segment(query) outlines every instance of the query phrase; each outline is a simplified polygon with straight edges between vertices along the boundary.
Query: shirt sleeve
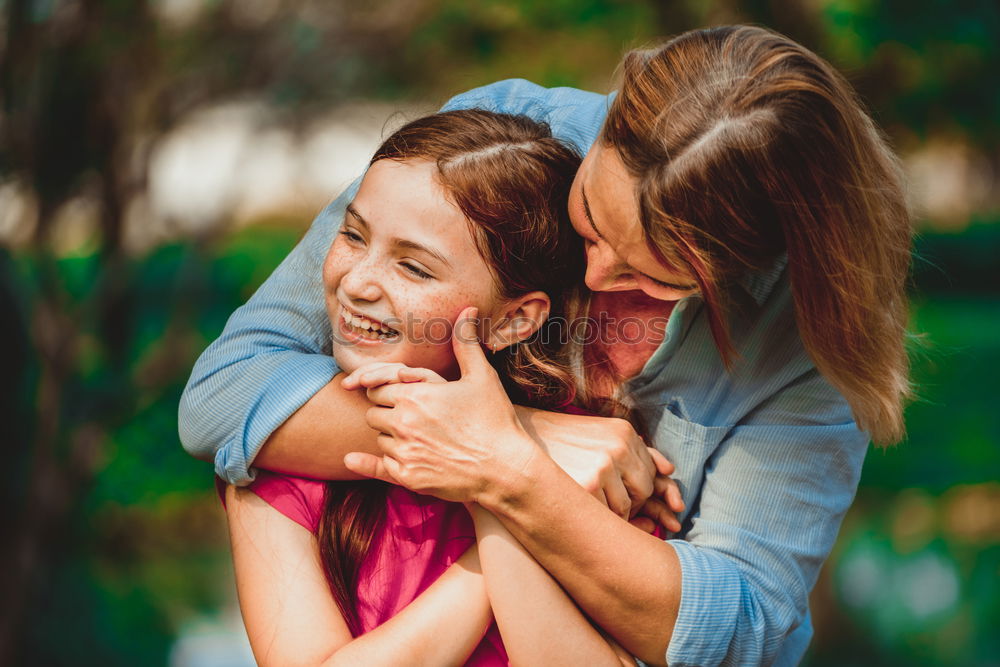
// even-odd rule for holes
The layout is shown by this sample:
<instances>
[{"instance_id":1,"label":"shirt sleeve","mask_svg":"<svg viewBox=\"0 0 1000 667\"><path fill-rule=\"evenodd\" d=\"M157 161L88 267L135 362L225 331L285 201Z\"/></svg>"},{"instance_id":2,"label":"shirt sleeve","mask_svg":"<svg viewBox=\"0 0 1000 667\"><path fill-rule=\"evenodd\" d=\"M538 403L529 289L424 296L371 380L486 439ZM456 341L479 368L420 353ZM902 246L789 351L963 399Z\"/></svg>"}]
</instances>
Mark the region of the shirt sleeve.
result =
<instances>
[{"instance_id":1,"label":"shirt sleeve","mask_svg":"<svg viewBox=\"0 0 1000 667\"><path fill-rule=\"evenodd\" d=\"M321 264L346 207L359 185L358 180L324 210L312 224L307 234L249 300L232 314L219 338L201 353L179 403L179 433L186 451L200 458L213 458L217 474L230 483L244 486L253 479L249 466L267 437L338 372L330 352L330 329L325 309L321 277Z\"/></svg>"},{"instance_id":2,"label":"shirt sleeve","mask_svg":"<svg viewBox=\"0 0 1000 667\"><path fill-rule=\"evenodd\" d=\"M791 647L803 652L805 644L788 638L808 620L808 598L821 566L833 546L842 519L855 494L869 437L855 426L844 399L813 369L770 397L727 432L704 465L704 479L694 514L688 518L690 528L683 539L669 540L678 555L682 576L682 592L678 616L666 657L672 667L692 665L758 665L785 662ZM682 421L668 412L662 434L684 437ZM794 415L823 416L825 421L774 424L774 419Z\"/></svg>"},{"instance_id":3,"label":"shirt sleeve","mask_svg":"<svg viewBox=\"0 0 1000 667\"><path fill-rule=\"evenodd\" d=\"M214 460L217 474L230 483L244 485L253 480L252 461L269 435L339 372L330 353L331 333L324 302L320 268L328 248L343 219L344 211L360 184L360 177L316 218L304 238L247 302L233 313L219 338L204 351L195 365L178 407L179 434L185 450L199 458ZM442 110L478 107L506 113L524 113L549 123L565 139L584 151L592 141L603 117L606 97L571 89L546 89L523 80L507 80L463 93L451 99Z\"/></svg>"}]
</instances>

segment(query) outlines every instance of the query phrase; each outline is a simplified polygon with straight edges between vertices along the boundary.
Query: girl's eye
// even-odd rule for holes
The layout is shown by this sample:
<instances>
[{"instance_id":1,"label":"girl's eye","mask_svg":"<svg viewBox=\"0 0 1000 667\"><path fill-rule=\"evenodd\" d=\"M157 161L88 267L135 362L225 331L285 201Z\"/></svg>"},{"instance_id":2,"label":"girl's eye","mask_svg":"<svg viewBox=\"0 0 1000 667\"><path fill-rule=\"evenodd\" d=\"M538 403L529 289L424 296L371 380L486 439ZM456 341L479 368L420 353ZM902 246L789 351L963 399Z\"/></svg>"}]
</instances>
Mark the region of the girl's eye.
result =
<instances>
[{"instance_id":1,"label":"girl's eye","mask_svg":"<svg viewBox=\"0 0 1000 667\"><path fill-rule=\"evenodd\" d=\"M355 232L349 229L341 229L339 234L344 237L349 241L355 243L363 243L363 238Z\"/></svg>"},{"instance_id":2,"label":"girl's eye","mask_svg":"<svg viewBox=\"0 0 1000 667\"><path fill-rule=\"evenodd\" d=\"M407 263L401 263L401 265L406 271L412 275L421 279L422 280L426 280L432 278L432 276L418 267L414 265Z\"/></svg>"}]
</instances>

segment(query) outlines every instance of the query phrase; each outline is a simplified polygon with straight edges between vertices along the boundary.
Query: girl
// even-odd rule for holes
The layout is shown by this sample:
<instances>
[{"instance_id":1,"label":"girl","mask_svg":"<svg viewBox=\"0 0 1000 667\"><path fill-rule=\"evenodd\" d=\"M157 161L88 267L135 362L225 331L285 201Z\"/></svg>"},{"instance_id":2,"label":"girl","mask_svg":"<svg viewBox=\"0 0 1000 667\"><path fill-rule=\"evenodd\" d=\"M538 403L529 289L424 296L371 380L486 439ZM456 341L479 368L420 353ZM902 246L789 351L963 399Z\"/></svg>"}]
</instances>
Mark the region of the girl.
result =
<instances>
[{"instance_id":1,"label":"girl","mask_svg":"<svg viewBox=\"0 0 1000 667\"><path fill-rule=\"evenodd\" d=\"M327 309L333 335L332 353L340 369L367 377L366 386L401 379L395 369L410 365L404 380L438 382L458 377L451 341L453 325L466 304L475 306L483 316L478 334L492 354L492 362L513 397L550 410L568 405L578 394L557 327L564 324L567 296L582 276L582 248L567 221L564 203L579 160L573 151L551 137L547 127L523 117L464 109L411 122L391 136L376 153L322 267ZM599 634L557 585L492 516L477 508L448 503L377 482L319 482L263 473L247 490L229 486L226 496L239 598L251 644L259 664L507 664L507 654L514 663L635 664Z\"/></svg>"}]
</instances>

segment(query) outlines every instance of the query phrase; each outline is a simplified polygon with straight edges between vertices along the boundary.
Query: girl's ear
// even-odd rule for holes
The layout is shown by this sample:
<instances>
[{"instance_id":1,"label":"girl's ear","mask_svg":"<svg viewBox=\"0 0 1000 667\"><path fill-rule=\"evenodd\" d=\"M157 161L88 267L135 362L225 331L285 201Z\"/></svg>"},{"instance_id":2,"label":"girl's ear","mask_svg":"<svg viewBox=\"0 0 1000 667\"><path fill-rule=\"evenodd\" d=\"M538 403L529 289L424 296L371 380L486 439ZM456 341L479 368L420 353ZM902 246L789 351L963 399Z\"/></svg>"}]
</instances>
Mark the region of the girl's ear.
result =
<instances>
[{"instance_id":1,"label":"girl's ear","mask_svg":"<svg viewBox=\"0 0 1000 667\"><path fill-rule=\"evenodd\" d=\"M489 333L486 342L489 349L496 351L518 343L532 336L542 325L548 317L551 305L550 299L546 293L539 291L533 291L508 302L503 308L498 310L499 319L489 325Z\"/></svg>"}]
</instances>

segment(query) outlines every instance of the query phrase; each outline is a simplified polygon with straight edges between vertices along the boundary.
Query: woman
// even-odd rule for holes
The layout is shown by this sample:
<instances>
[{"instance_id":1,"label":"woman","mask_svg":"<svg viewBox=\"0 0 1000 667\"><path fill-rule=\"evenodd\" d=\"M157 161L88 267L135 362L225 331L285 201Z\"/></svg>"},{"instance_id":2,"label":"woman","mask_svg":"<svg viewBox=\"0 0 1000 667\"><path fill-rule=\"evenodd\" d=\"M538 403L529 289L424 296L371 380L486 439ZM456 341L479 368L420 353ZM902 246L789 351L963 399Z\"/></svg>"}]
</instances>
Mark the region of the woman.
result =
<instances>
[{"instance_id":1,"label":"woman","mask_svg":"<svg viewBox=\"0 0 1000 667\"><path fill-rule=\"evenodd\" d=\"M658 48L626 55L620 92L612 99L565 89L547 91L523 82L504 82L462 95L445 107L482 106L545 117L558 135L588 150L570 195L570 218L587 245L587 285L597 293L590 311L604 314L603 347L620 381L614 386L647 421L653 444L674 463L687 506L682 533L668 542L632 533L541 454L588 451L588 437L616 443L616 472L600 483L610 506L623 513L640 485L641 447L619 421L510 409L470 345L459 348L466 371L457 383L376 388L370 394L381 406L368 415L381 436L367 448L386 460L352 454L351 467L453 500L474 501L497 517L594 620L629 652L647 662L678 664L795 664L804 653L811 635L807 598L856 488L868 441L893 442L903 434L902 403L908 390L904 337L910 229L897 162L844 79L819 57L790 40L760 28L735 26L688 32ZM313 349L308 332L277 313L273 288L310 263L309 236L261 293L231 321L226 333L198 364L183 406L183 434L190 451L215 454L217 468L238 478L256 453L256 464L337 476L340 450L326 439L319 454L314 439L340 420L363 414L365 402L338 394L331 372L298 353L254 354L275 341L257 333L260 321L283 322L283 332L304 349ZM237 373L262 381L292 371L305 382L280 405L241 401L230 415L209 414L200 407L231 401L250 387ZM608 338L624 319L644 325L647 335L634 344ZM311 233L320 238L329 227L322 216Z\"/></svg>"},{"instance_id":2,"label":"woman","mask_svg":"<svg viewBox=\"0 0 1000 667\"><path fill-rule=\"evenodd\" d=\"M530 118L459 109L411 122L390 136L375 155L324 263L323 272L336 363L370 388L400 381L400 370L411 366L402 381L441 382L457 375L449 331L463 306L471 302L484 314L483 336L512 395L545 409L558 409L576 399L576 385L566 362L566 347L544 330L550 313L562 318L567 299L582 275L581 244L570 230L564 204L579 158ZM599 634L547 574L487 511L449 503L371 481L327 483L264 473L245 490L230 486L226 494L237 586L248 633L258 664L508 664L508 649L513 663L568 661L618 665L634 663ZM501 627L487 629L494 614Z\"/></svg>"}]
</instances>

